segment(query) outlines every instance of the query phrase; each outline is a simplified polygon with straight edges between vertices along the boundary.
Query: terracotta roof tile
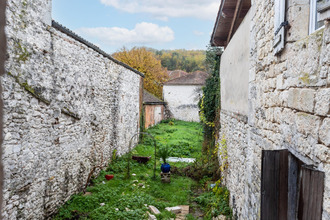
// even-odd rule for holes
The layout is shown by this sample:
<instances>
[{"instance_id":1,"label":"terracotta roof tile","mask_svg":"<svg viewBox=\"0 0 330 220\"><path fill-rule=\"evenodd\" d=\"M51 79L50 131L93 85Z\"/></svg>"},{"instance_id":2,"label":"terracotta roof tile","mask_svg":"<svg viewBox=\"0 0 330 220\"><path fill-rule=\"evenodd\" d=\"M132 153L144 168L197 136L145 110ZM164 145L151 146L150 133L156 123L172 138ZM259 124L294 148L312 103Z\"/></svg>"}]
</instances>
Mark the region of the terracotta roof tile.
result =
<instances>
[{"instance_id":1,"label":"terracotta roof tile","mask_svg":"<svg viewBox=\"0 0 330 220\"><path fill-rule=\"evenodd\" d=\"M169 81L163 84L166 85L204 85L205 83L205 81L208 77L208 73L201 71L196 71L194 72L189 74L185 76L180 77Z\"/></svg>"},{"instance_id":2,"label":"terracotta roof tile","mask_svg":"<svg viewBox=\"0 0 330 220\"><path fill-rule=\"evenodd\" d=\"M169 79L170 80L171 80L184 76L190 74L182 70L175 70L173 71L168 71Z\"/></svg>"}]
</instances>

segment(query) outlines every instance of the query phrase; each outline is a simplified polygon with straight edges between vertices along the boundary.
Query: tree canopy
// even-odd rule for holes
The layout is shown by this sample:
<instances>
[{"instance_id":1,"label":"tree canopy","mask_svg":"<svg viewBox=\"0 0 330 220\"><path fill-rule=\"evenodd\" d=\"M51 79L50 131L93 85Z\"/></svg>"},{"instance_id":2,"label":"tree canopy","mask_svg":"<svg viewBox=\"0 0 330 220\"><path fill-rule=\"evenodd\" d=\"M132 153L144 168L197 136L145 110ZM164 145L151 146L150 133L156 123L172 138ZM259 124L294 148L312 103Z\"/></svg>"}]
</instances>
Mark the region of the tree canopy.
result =
<instances>
[{"instance_id":1,"label":"tree canopy","mask_svg":"<svg viewBox=\"0 0 330 220\"><path fill-rule=\"evenodd\" d=\"M167 68L169 70L182 70L186 72L193 72L198 70L205 71L206 69L205 65L205 61L206 55L204 50L190 50L179 49L175 50L153 50L153 51L161 61L162 66Z\"/></svg>"},{"instance_id":2,"label":"tree canopy","mask_svg":"<svg viewBox=\"0 0 330 220\"><path fill-rule=\"evenodd\" d=\"M125 49L127 48L123 48L119 51L113 54L113 57L139 71L145 75L144 84L144 88L149 92L153 94L162 99L162 86L164 82L168 79L167 69L162 66L161 61L157 59L155 54L149 50L143 47L137 48L139 47L134 47L130 50Z\"/></svg>"}]
</instances>

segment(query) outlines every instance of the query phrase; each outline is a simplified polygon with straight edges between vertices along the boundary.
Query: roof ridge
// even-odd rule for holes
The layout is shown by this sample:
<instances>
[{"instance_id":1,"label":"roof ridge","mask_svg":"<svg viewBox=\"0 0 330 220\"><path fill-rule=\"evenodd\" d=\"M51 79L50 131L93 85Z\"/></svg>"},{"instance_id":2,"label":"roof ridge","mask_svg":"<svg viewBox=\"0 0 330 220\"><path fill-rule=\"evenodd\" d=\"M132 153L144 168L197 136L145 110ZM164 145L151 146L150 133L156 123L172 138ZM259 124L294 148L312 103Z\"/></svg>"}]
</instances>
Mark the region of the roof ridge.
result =
<instances>
[{"instance_id":1,"label":"roof ridge","mask_svg":"<svg viewBox=\"0 0 330 220\"><path fill-rule=\"evenodd\" d=\"M166 85L173 85L177 83L179 84L177 85L201 85L205 84L205 82L206 78L210 75L207 72L203 71L197 71L193 72L183 76L170 80L163 84ZM185 82L185 80L189 81L191 82Z\"/></svg>"}]
</instances>

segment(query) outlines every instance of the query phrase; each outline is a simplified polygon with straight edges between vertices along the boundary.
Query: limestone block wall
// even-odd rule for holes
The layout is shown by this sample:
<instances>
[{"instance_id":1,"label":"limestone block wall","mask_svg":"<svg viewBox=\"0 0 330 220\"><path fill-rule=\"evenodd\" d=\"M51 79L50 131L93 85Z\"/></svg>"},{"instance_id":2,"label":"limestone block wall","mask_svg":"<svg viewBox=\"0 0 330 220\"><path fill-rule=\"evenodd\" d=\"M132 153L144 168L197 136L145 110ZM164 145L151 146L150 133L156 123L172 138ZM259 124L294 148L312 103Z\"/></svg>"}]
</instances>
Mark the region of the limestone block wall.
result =
<instances>
[{"instance_id":1,"label":"limestone block wall","mask_svg":"<svg viewBox=\"0 0 330 220\"><path fill-rule=\"evenodd\" d=\"M167 101L167 106L173 117L174 118L179 120L199 122L199 109L197 105L202 93L200 88L203 86L195 85L164 85L163 89L164 99L166 103Z\"/></svg>"},{"instance_id":2,"label":"limestone block wall","mask_svg":"<svg viewBox=\"0 0 330 220\"><path fill-rule=\"evenodd\" d=\"M4 126L3 161L5 173L3 194L4 198L1 213L4 219L43 219L53 214L59 206L69 199L71 195L80 191L85 184L89 173L94 166L107 164L115 149L119 155L124 153L128 150L129 138L139 131L140 87L141 75L136 71L107 56L99 50L83 43L64 31L50 26L51 10L51 1L32 0L34 1L9 0L7 8L7 25L6 30L8 42L6 73L1 80L3 89L4 109Z\"/></svg>"},{"instance_id":3,"label":"limestone block wall","mask_svg":"<svg viewBox=\"0 0 330 220\"><path fill-rule=\"evenodd\" d=\"M5 25L6 21L5 17L6 5L6 1L1 1L0 4L0 55L0 75L4 75L4 66L6 50L6 44ZM2 108L3 110L3 104L2 99L1 97L0 100L0 142L0 146L2 145L2 138L3 122L2 124L3 113ZM0 147L0 178L2 181L3 177L3 173L2 154L2 148ZM0 207L2 207L2 202L3 198L2 193L0 193ZM2 192L3 184L1 180L0 187L0 192ZM2 98L2 90L1 88L0 93L0 94Z\"/></svg>"},{"instance_id":4,"label":"limestone block wall","mask_svg":"<svg viewBox=\"0 0 330 220\"><path fill-rule=\"evenodd\" d=\"M309 35L308 29L309 5L309 1L288 1L287 16L290 26L287 32L285 48L278 57L273 54L274 22L274 0L254 0L250 13L252 14L250 30L250 59L248 103L249 107L247 115L240 115L234 112L222 110L221 115L221 132L220 136L226 139L228 151L228 160L229 166L225 175L225 182L231 193L230 201L237 219L260 219L261 157L262 150L287 149L306 164L310 164L325 173L325 182L322 219L330 219L330 125L330 78L329 74L330 64L330 23L326 22L325 27Z\"/></svg>"}]
</instances>

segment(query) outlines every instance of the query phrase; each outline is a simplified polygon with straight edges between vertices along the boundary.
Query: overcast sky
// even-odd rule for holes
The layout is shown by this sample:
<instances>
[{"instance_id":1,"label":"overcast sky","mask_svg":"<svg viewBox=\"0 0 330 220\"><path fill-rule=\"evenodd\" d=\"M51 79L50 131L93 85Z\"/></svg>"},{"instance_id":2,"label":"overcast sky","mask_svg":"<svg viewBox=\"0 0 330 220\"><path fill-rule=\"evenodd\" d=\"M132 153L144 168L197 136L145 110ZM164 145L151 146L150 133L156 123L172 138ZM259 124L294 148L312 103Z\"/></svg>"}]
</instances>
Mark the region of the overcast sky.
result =
<instances>
[{"instance_id":1,"label":"overcast sky","mask_svg":"<svg viewBox=\"0 0 330 220\"><path fill-rule=\"evenodd\" d=\"M135 46L145 46L157 49L206 49L215 21L218 9L220 4L220 0L53 0L53 19L72 30L84 38L98 46L105 51L109 53L113 53L124 46L128 48Z\"/></svg>"}]
</instances>

